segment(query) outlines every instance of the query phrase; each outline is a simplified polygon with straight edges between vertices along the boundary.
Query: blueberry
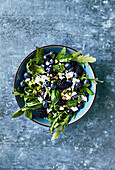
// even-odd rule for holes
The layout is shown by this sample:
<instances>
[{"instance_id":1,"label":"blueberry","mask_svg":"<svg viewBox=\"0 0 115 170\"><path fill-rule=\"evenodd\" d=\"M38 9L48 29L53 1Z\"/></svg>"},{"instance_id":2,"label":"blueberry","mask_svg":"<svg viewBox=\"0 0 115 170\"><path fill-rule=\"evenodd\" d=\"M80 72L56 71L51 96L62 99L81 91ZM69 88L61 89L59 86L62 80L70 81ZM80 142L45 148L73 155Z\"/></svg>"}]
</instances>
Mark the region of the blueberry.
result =
<instances>
[{"instance_id":1,"label":"blueberry","mask_svg":"<svg viewBox=\"0 0 115 170\"><path fill-rule=\"evenodd\" d=\"M48 54L45 54L43 57L43 59L47 61L48 59Z\"/></svg>"},{"instance_id":2,"label":"blueberry","mask_svg":"<svg viewBox=\"0 0 115 170\"><path fill-rule=\"evenodd\" d=\"M82 109L84 106L84 104L82 102L77 105L78 109Z\"/></svg>"},{"instance_id":3,"label":"blueberry","mask_svg":"<svg viewBox=\"0 0 115 170\"><path fill-rule=\"evenodd\" d=\"M84 84L91 84L91 81L89 79L85 79L83 83Z\"/></svg>"},{"instance_id":4,"label":"blueberry","mask_svg":"<svg viewBox=\"0 0 115 170\"><path fill-rule=\"evenodd\" d=\"M45 88L40 89L43 91L41 92L45 92Z\"/></svg>"},{"instance_id":5,"label":"blueberry","mask_svg":"<svg viewBox=\"0 0 115 170\"><path fill-rule=\"evenodd\" d=\"M54 52L55 51L50 51L49 55L50 53L50 57Z\"/></svg>"},{"instance_id":6,"label":"blueberry","mask_svg":"<svg viewBox=\"0 0 115 170\"><path fill-rule=\"evenodd\" d=\"M66 63L65 66L65 67L68 71L71 67L71 64L70 63Z\"/></svg>"},{"instance_id":7,"label":"blueberry","mask_svg":"<svg viewBox=\"0 0 115 170\"><path fill-rule=\"evenodd\" d=\"M26 82L22 81L20 83L20 87L24 87L22 88L26 87L27 83L26 85Z\"/></svg>"},{"instance_id":8,"label":"blueberry","mask_svg":"<svg viewBox=\"0 0 115 170\"><path fill-rule=\"evenodd\" d=\"M50 81L45 81L45 86L48 87L51 85Z\"/></svg>"},{"instance_id":9,"label":"blueberry","mask_svg":"<svg viewBox=\"0 0 115 170\"><path fill-rule=\"evenodd\" d=\"M69 72L74 71L74 67L72 67L67 71Z\"/></svg>"},{"instance_id":10,"label":"blueberry","mask_svg":"<svg viewBox=\"0 0 115 170\"><path fill-rule=\"evenodd\" d=\"M43 101L43 106L44 108L48 108L49 107L49 103L47 101Z\"/></svg>"},{"instance_id":11,"label":"blueberry","mask_svg":"<svg viewBox=\"0 0 115 170\"><path fill-rule=\"evenodd\" d=\"M75 86L78 88L82 87L81 86L81 83L80 82L76 82Z\"/></svg>"},{"instance_id":12,"label":"blueberry","mask_svg":"<svg viewBox=\"0 0 115 170\"><path fill-rule=\"evenodd\" d=\"M41 64L41 67L46 68L46 65L45 64Z\"/></svg>"},{"instance_id":13,"label":"blueberry","mask_svg":"<svg viewBox=\"0 0 115 170\"><path fill-rule=\"evenodd\" d=\"M70 109L69 108L66 112L69 114L72 114L74 112Z\"/></svg>"},{"instance_id":14,"label":"blueberry","mask_svg":"<svg viewBox=\"0 0 115 170\"><path fill-rule=\"evenodd\" d=\"M86 97L88 97L90 95L86 92L84 92Z\"/></svg>"},{"instance_id":15,"label":"blueberry","mask_svg":"<svg viewBox=\"0 0 115 170\"><path fill-rule=\"evenodd\" d=\"M69 83L72 84L72 80L71 79L68 79L65 81Z\"/></svg>"},{"instance_id":16,"label":"blueberry","mask_svg":"<svg viewBox=\"0 0 115 170\"><path fill-rule=\"evenodd\" d=\"M74 97L75 101L76 99L77 101L78 97L77 93Z\"/></svg>"},{"instance_id":17,"label":"blueberry","mask_svg":"<svg viewBox=\"0 0 115 170\"><path fill-rule=\"evenodd\" d=\"M63 90L59 89L60 94Z\"/></svg>"},{"instance_id":18,"label":"blueberry","mask_svg":"<svg viewBox=\"0 0 115 170\"><path fill-rule=\"evenodd\" d=\"M52 66L50 63L49 68L53 68L53 64Z\"/></svg>"},{"instance_id":19,"label":"blueberry","mask_svg":"<svg viewBox=\"0 0 115 170\"><path fill-rule=\"evenodd\" d=\"M78 78L78 75L75 71L74 76L74 78Z\"/></svg>"},{"instance_id":20,"label":"blueberry","mask_svg":"<svg viewBox=\"0 0 115 170\"><path fill-rule=\"evenodd\" d=\"M51 86L52 89L56 89L57 86L56 83L52 83Z\"/></svg>"},{"instance_id":21,"label":"blueberry","mask_svg":"<svg viewBox=\"0 0 115 170\"><path fill-rule=\"evenodd\" d=\"M29 78L31 78L31 74L30 74L27 72L25 72L24 75L24 79Z\"/></svg>"},{"instance_id":22,"label":"blueberry","mask_svg":"<svg viewBox=\"0 0 115 170\"><path fill-rule=\"evenodd\" d=\"M54 64L54 60L52 59L50 59L49 62L50 64Z\"/></svg>"},{"instance_id":23,"label":"blueberry","mask_svg":"<svg viewBox=\"0 0 115 170\"><path fill-rule=\"evenodd\" d=\"M48 74L52 73L53 69L49 67L46 68L47 73L50 73Z\"/></svg>"}]
</instances>

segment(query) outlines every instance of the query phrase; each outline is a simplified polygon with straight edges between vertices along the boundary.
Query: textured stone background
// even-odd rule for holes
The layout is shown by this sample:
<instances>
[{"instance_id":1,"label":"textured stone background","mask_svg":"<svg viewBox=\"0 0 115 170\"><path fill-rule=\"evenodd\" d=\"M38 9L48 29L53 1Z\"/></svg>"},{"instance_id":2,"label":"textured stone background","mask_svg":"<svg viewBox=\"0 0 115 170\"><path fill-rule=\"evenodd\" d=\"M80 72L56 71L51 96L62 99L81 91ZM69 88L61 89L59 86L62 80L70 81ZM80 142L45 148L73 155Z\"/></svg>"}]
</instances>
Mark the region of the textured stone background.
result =
<instances>
[{"instance_id":1,"label":"textured stone background","mask_svg":"<svg viewBox=\"0 0 115 170\"><path fill-rule=\"evenodd\" d=\"M115 4L115 0L0 0L0 83L0 162L0 169L34 169L32 170L39 169L43 170L47 169L66 170L111 170L115 169L115 125L115 68L114 43L115 35L114 29L115 17L114 12ZM57 44L66 45L77 50L83 50L85 54L89 53L97 58L97 62L93 65L96 75L99 79L104 80L104 84L99 84L96 99L90 111L80 120L76 123L66 128L67 137L62 136L59 139L52 142L50 140L51 136L47 128L39 125L23 117L15 119L10 118L12 114L18 109L18 106L13 95L11 93L13 90L13 84L14 76L19 65L26 55L35 49L35 46L49 45L50 44Z\"/></svg>"}]
</instances>

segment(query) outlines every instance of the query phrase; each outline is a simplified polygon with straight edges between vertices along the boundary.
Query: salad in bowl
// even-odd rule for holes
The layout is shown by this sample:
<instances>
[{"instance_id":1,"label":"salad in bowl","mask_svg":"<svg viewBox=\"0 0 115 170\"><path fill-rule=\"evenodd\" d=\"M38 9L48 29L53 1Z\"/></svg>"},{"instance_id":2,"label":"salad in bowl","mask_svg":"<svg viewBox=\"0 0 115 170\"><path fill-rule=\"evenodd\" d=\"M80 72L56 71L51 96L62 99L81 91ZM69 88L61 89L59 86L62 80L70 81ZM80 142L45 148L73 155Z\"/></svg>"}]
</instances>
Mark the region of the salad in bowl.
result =
<instances>
[{"instance_id":1,"label":"salad in bowl","mask_svg":"<svg viewBox=\"0 0 115 170\"><path fill-rule=\"evenodd\" d=\"M96 61L96 58L92 57L88 54L84 56L81 51L77 51L73 50L68 51L68 47L58 46L54 46L53 50L49 50L47 46L42 48L36 47L36 50L26 57L19 67L15 77L14 86L14 92L12 92L16 97L18 103L21 108L10 117L14 118L18 117L24 114L28 118L34 121L43 125L49 126L49 130L53 135L51 141L59 137L61 130L65 136L65 132L64 127L76 121L86 114L93 102L96 94L96 85L98 80L95 76L93 71L89 63L92 63Z\"/></svg>"}]
</instances>

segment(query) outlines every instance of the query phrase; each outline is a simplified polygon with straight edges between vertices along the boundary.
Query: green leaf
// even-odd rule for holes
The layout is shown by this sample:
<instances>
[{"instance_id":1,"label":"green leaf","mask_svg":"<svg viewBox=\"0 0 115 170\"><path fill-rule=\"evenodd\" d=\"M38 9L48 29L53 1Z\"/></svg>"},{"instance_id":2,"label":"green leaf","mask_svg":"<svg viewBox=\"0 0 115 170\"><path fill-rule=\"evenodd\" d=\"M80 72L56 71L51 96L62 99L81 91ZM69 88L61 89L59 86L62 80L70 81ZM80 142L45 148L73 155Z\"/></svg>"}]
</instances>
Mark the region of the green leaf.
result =
<instances>
[{"instance_id":1,"label":"green leaf","mask_svg":"<svg viewBox=\"0 0 115 170\"><path fill-rule=\"evenodd\" d=\"M32 114L31 110L25 110L24 113L27 118L32 119Z\"/></svg>"},{"instance_id":2,"label":"green leaf","mask_svg":"<svg viewBox=\"0 0 115 170\"><path fill-rule=\"evenodd\" d=\"M53 140L58 138L60 134L62 127L63 126L59 126L56 131L53 135L51 139L52 142Z\"/></svg>"},{"instance_id":3,"label":"green leaf","mask_svg":"<svg viewBox=\"0 0 115 170\"><path fill-rule=\"evenodd\" d=\"M36 47L36 64L40 63L38 64L40 64L44 62L43 57L45 53L44 54L43 48Z\"/></svg>"},{"instance_id":4,"label":"green leaf","mask_svg":"<svg viewBox=\"0 0 115 170\"><path fill-rule=\"evenodd\" d=\"M31 68L33 61L31 58L27 64L26 63L26 68L28 73L32 74L33 72L31 69Z\"/></svg>"},{"instance_id":5,"label":"green leaf","mask_svg":"<svg viewBox=\"0 0 115 170\"><path fill-rule=\"evenodd\" d=\"M79 52L74 52L73 51L72 56L75 57L79 56L82 52L83 51L77 51Z\"/></svg>"},{"instance_id":6,"label":"green leaf","mask_svg":"<svg viewBox=\"0 0 115 170\"><path fill-rule=\"evenodd\" d=\"M45 73L45 69L42 67L34 64L32 69L35 73L36 72L40 74L44 74Z\"/></svg>"},{"instance_id":7,"label":"green leaf","mask_svg":"<svg viewBox=\"0 0 115 170\"><path fill-rule=\"evenodd\" d=\"M59 109L59 105L54 105L54 110L58 111Z\"/></svg>"},{"instance_id":8,"label":"green leaf","mask_svg":"<svg viewBox=\"0 0 115 170\"><path fill-rule=\"evenodd\" d=\"M54 89L53 91L52 89L51 100L53 105L54 105L58 102L60 98L60 94L59 90Z\"/></svg>"},{"instance_id":9,"label":"green leaf","mask_svg":"<svg viewBox=\"0 0 115 170\"><path fill-rule=\"evenodd\" d=\"M24 94L17 92L19 91L15 91L11 93L14 94L16 96L20 95L18 96L22 97L24 96Z\"/></svg>"},{"instance_id":10,"label":"green leaf","mask_svg":"<svg viewBox=\"0 0 115 170\"><path fill-rule=\"evenodd\" d=\"M55 53L53 53L51 57L53 60L55 57Z\"/></svg>"},{"instance_id":11,"label":"green leaf","mask_svg":"<svg viewBox=\"0 0 115 170\"><path fill-rule=\"evenodd\" d=\"M96 61L96 58L92 57L91 58L89 54L88 54L84 56L83 55L77 56L79 57L73 57L73 59L71 60L75 61L80 62L78 63L84 64L84 63L88 65L88 63L92 63Z\"/></svg>"},{"instance_id":12,"label":"green leaf","mask_svg":"<svg viewBox=\"0 0 115 170\"><path fill-rule=\"evenodd\" d=\"M12 118L16 118L22 115L24 113L21 109L17 111L10 117Z\"/></svg>"},{"instance_id":13,"label":"green leaf","mask_svg":"<svg viewBox=\"0 0 115 170\"><path fill-rule=\"evenodd\" d=\"M85 89L88 94L93 95L94 93L90 90L87 88Z\"/></svg>"},{"instance_id":14,"label":"green leaf","mask_svg":"<svg viewBox=\"0 0 115 170\"><path fill-rule=\"evenodd\" d=\"M90 86L90 84L84 84L83 87L85 88Z\"/></svg>"},{"instance_id":15,"label":"green leaf","mask_svg":"<svg viewBox=\"0 0 115 170\"><path fill-rule=\"evenodd\" d=\"M75 119L76 115L76 111L73 115L73 119Z\"/></svg>"},{"instance_id":16,"label":"green leaf","mask_svg":"<svg viewBox=\"0 0 115 170\"><path fill-rule=\"evenodd\" d=\"M55 64L57 65L53 65L53 71L55 72L62 73L65 69L64 64L58 65L60 64Z\"/></svg>"},{"instance_id":17,"label":"green leaf","mask_svg":"<svg viewBox=\"0 0 115 170\"><path fill-rule=\"evenodd\" d=\"M66 104L68 107L72 107L76 106L77 102L77 100L68 100L67 99Z\"/></svg>"},{"instance_id":18,"label":"green leaf","mask_svg":"<svg viewBox=\"0 0 115 170\"><path fill-rule=\"evenodd\" d=\"M65 136L66 136L65 129L64 131L64 126L62 126L62 131L64 135Z\"/></svg>"}]
</instances>

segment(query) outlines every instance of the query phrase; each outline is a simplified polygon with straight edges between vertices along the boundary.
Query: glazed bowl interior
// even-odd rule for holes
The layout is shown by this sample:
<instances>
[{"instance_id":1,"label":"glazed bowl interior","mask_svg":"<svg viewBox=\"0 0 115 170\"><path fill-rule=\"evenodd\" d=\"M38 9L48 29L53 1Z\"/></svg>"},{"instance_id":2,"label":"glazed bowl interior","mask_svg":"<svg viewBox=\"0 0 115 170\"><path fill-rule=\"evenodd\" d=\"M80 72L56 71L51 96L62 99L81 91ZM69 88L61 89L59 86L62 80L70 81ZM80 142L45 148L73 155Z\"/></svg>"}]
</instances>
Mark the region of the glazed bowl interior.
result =
<instances>
[{"instance_id":1,"label":"glazed bowl interior","mask_svg":"<svg viewBox=\"0 0 115 170\"><path fill-rule=\"evenodd\" d=\"M91 107L91 105L92 105L95 98L96 92L96 85L93 83L91 83L91 91L94 92L94 95L89 95L88 100L88 101L84 103L84 108L80 109L77 113L75 119L71 118L70 122L69 120L69 125L76 122L77 121L85 115ZM25 71L26 73L26 64L29 60L35 56L36 50L34 51L27 56L21 63L17 71L14 81L14 89L17 89L19 85L20 81L24 80L23 79L23 75ZM45 53L49 53L50 51L54 51L54 52L58 53L64 48L62 47L66 47L67 51L67 54L70 53L77 51L73 49L65 46L57 45L50 45L48 46L44 46L44 51ZM45 126L50 126L50 122L46 119L42 119L38 117L37 116L36 111L32 111L33 117L33 119L31 120L35 121L35 122ZM92 65L86 65L85 63L85 67L84 69L86 73L86 75L88 74L91 79L94 79L95 77L94 71L93 70L91 66ZM18 96L17 95L16 99L19 106L19 107L23 107L24 105L24 101Z\"/></svg>"}]
</instances>

